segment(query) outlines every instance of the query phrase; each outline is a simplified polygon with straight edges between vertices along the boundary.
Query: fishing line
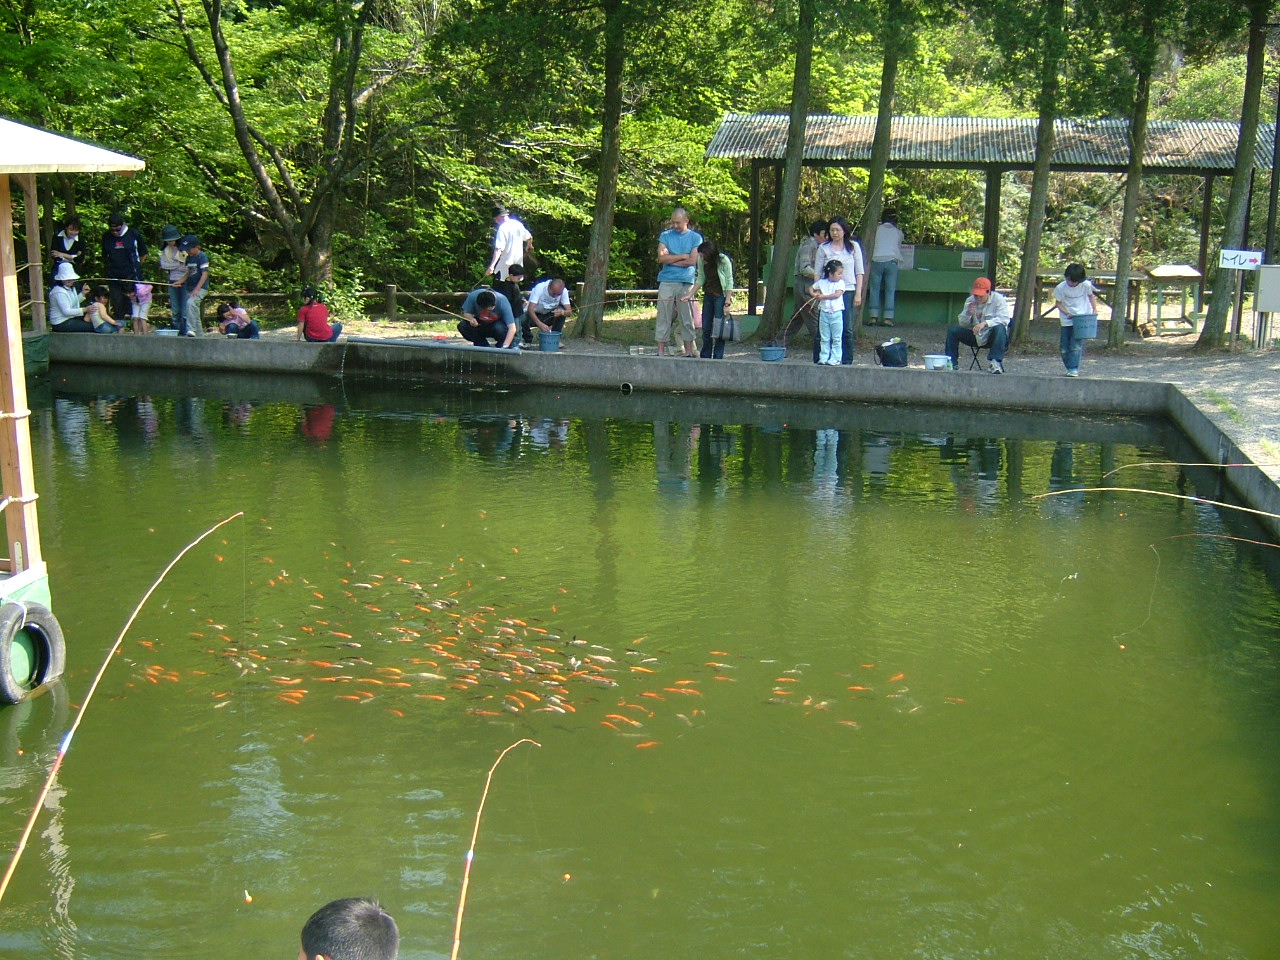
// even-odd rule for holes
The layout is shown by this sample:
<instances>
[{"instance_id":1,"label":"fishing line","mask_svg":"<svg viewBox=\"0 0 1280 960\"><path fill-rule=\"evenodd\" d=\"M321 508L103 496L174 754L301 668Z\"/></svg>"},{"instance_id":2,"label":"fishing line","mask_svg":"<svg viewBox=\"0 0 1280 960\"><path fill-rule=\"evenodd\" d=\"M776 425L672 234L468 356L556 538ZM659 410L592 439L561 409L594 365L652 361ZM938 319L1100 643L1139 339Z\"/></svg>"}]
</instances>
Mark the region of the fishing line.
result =
<instances>
[{"instance_id":1,"label":"fishing line","mask_svg":"<svg viewBox=\"0 0 1280 960\"><path fill-rule=\"evenodd\" d=\"M469 884L469 878L482 816L493 776L497 768L508 753L525 742L541 748L540 742L527 738L523 738L508 746L502 751L489 769L481 799L477 812L469 847L465 857L464 874L455 924L453 945L450 960L457 960L460 947L461 930Z\"/></svg>"},{"instance_id":2,"label":"fishing line","mask_svg":"<svg viewBox=\"0 0 1280 960\"><path fill-rule=\"evenodd\" d=\"M1257 516L1280 519L1280 514L1227 503L1193 495L1185 495L1139 488L1115 487L1084 487L1057 491L1051 491L1032 495L1029 499L1034 500L1049 497L1077 493L1102 492L1125 492L1167 497L1246 513Z\"/></svg>"},{"instance_id":3,"label":"fishing line","mask_svg":"<svg viewBox=\"0 0 1280 960\"><path fill-rule=\"evenodd\" d=\"M117 638L109 650L89 687L79 711L70 728L60 745L57 755L34 806L12 857L0 883L0 902L2 900L24 852L40 811L52 788L75 734L84 718L95 691L128 632L145 604L169 573L186 554L221 527L244 515L242 510L214 525L182 549L169 563L134 608Z\"/></svg>"},{"instance_id":4,"label":"fishing line","mask_svg":"<svg viewBox=\"0 0 1280 960\"><path fill-rule=\"evenodd\" d=\"M1169 461L1165 462L1143 462L1123 465L1115 468L1102 475L1101 479L1105 479L1122 470L1140 467L1163 467L1170 466L1185 467L1218 468L1263 467L1279 467L1280 463L1254 463L1250 462L1234 463L1192 463Z\"/></svg>"}]
</instances>

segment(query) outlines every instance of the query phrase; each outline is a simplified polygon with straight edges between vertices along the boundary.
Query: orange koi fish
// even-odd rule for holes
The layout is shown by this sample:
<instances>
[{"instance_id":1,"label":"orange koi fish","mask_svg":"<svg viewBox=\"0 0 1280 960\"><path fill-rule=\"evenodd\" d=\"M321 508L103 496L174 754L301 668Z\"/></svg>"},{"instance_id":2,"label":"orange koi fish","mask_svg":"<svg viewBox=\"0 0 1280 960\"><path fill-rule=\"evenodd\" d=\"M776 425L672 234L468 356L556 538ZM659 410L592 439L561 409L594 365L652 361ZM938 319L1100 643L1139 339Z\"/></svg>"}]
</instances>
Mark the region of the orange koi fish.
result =
<instances>
[{"instance_id":1,"label":"orange koi fish","mask_svg":"<svg viewBox=\"0 0 1280 960\"><path fill-rule=\"evenodd\" d=\"M645 749L655 747L662 743L658 741L648 741L636 744L636 749Z\"/></svg>"},{"instance_id":2,"label":"orange koi fish","mask_svg":"<svg viewBox=\"0 0 1280 960\"><path fill-rule=\"evenodd\" d=\"M905 678L905 673L900 672L889 678L889 682L896 682L901 680Z\"/></svg>"}]
</instances>

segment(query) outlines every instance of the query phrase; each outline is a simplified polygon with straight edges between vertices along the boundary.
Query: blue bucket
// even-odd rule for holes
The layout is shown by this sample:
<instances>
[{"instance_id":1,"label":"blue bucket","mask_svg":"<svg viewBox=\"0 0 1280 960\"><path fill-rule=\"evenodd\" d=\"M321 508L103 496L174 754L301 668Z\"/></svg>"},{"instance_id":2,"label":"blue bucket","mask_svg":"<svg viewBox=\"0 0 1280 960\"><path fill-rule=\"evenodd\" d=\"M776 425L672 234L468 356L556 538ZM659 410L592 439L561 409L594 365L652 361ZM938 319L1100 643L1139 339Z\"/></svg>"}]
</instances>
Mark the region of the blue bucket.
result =
<instances>
[{"instance_id":1,"label":"blue bucket","mask_svg":"<svg viewBox=\"0 0 1280 960\"><path fill-rule=\"evenodd\" d=\"M556 352L560 349L561 332L553 332L539 331L539 348L541 352Z\"/></svg>"},{"instance_id":2,"label":"blue bucket","mask_svg":"<svg viewBox=\"0 0 1280 960\"><path fill-rule=\"evenodd\" d=\"M786 348L781 346L765 345L759 348L762 361L775 362L785 359L786 353Z\"/></svg>"},{"instance_id":3,"label":"blue bucket","mask_svg":"<svg viewBox=\"0 0 1280 960\"><path fill-rule=\"evenodd\" d=\"M1082 314L1073 317L1073 324L1074 328L1073 339L1092 339L1098 336L1098 316L1094 314Z\"/></svg>"}]
</instances>

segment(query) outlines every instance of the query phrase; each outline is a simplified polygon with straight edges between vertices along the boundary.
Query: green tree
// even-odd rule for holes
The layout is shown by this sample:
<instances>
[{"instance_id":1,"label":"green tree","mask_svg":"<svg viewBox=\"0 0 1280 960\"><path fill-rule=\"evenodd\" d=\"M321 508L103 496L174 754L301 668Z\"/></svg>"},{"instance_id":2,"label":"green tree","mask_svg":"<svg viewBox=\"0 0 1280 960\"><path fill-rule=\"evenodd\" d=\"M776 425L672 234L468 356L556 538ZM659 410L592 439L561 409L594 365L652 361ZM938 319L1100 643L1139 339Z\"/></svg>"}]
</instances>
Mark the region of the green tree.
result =
<instances>
[{"instance_id":1,"label":"green tree","mask_svg":"<svg viewBox=\"0 0 1280 960\"><path fill-rule=\"evenodd\" d=\"M1248 194L1254 165L1260 109L1267 25L1275 5L1275 0L1240 0L1235 3L1222 3L1219 7L1239 11L1247 16L1247 62L1244 92L1239 121L1240 130L1235 163L1228 200L1221 246L1227 249L1242 248L1246 241ZM1199 350L1219 349L1224 344L1229 310L1234 294L1233 278L1219 271L1210 300L1203 329L1196 345Z\"/></svg>"},{"instance_id":2,"label":"green tree","mask_svg":"<svg viewBox=\"0 0 1280 960\"><path fill-rule=\"evenodd\" d=\"M774 253L767 279L767 297L759 331L762 338L773 339L782 329L787 278L791 268L791 252L804 156L805 134L809 109L810 78L814 39L815 0L797 0L794 42L795 55L790 113L781 192L774 235ZM796 290L797 305L805 293Z\"/></svg>"}]
</instances>

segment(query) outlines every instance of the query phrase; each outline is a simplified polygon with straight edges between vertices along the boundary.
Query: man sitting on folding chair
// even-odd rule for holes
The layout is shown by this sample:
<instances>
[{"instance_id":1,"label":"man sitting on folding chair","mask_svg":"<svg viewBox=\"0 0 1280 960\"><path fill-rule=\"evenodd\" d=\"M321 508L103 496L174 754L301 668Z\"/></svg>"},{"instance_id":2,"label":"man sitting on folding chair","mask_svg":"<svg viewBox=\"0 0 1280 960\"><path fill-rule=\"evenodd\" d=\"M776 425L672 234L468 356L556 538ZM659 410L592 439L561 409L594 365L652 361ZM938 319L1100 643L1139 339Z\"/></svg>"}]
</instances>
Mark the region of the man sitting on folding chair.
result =
<instances>
[{"instance_id":1,"label":"man sitting on folding chair","mask_svg":"<svg viewBox=\"0 0 1280 960\"><path fill-rule=\"evenodd\" d=\"M958 348L960 343L970 345L973 355L969 370L978 364L978 349L988 347L988 371L993 374L1004 374L1002 363L1008 343L1009 325L1012 317L1010 305L1005 296L992 290L991 279L979 276L975 281L958 319L959 324L948 329L945 350L950 359L952 370L959 370Z\"/></svg>"}]
</instances>

